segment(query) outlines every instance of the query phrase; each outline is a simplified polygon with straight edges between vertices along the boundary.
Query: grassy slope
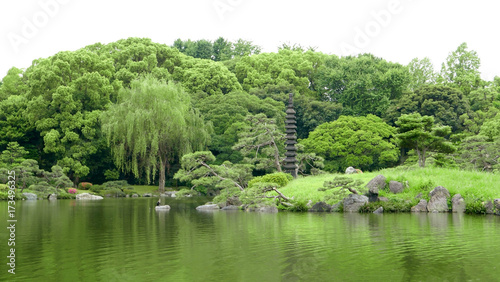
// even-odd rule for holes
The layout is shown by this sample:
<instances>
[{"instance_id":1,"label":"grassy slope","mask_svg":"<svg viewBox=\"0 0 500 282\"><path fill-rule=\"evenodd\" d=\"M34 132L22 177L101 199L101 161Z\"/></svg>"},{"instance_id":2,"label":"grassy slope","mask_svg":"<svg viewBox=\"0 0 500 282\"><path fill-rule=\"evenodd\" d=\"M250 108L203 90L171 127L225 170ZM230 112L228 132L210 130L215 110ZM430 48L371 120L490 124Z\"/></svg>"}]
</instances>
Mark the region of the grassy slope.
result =
<instances>
[{"instance_id":1,"label":"grassy slope","mask_svg":"<svg viewBox=\"0 0 500 282\"><path fill-rule=\"evenodd\" d=\"M455 193L460 193L466 201L478 199L485 200L491 200L496 198L500 198L500 174L466 171L442 168L431 168L407 170L399 168L387 169L381 171L351 175L355 179L359 179L365 182L363 186L378 174L383 174L387 179L387 183L391 180L402 181L408 181L409 187L402 193L396 195L385 190L380 193L381 196L396 199L414 199L417 194L422 193L423 197L428 199L428 192L437 186L442 186L448 189L452 197ZM333 192L331 190L323 192L317 190L318 188L323 187L323 183L342 174L326 174L316 176L302 177L292 181L287 186L280 189L282 193L289 197L293 196L298 200L311 200L315 202L323 200L324 196Z\"/></svg>"}]
</instances>

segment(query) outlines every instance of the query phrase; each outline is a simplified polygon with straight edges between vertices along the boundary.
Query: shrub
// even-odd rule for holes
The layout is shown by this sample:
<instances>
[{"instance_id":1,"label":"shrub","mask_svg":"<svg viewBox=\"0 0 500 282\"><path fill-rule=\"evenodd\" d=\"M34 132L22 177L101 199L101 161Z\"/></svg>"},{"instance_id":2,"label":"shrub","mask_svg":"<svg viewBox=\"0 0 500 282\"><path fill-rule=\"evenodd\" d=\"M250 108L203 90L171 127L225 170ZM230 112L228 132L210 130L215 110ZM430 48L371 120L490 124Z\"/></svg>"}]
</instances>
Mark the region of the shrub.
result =
<instances>
[{"instance_id":1,"label":"shrub","mask_svg":"<svg viewBox=\"0 0 500 282\"><path fill-rule=\"evenodd\" d=\"M100 193L102 196L111 197L125 197L126 195L121 189L115 188L109 188L107 189L101 190Z\"/></svg>"},{"instance_id":2,"label":"shrub","mask_svg":"<svg viewBox=\"0 0 500 282\"><path fill-rule=\"evenodd\" d=\"M69 188L68 191L69 194L76 194L77 193L77 189L73 188Z\"/></svg>"},{"instance_id":3,"label":"shrub","mask_svg":"<svg viewBox=\"0 0 500 282\"><path fill-rule=\"evenodd\" d=\"M287 185L293 178L290 174L282 172L277 172L275 173L267 174L263 176L259 176L254 178L248 182L248 186L250 187L256 183L260 182L265 183L276 183L279 187L283 187Z\"/></svg>"},{"instance_id":4,"label":"shrub","mask_svg":"<svg viewBox=\"0 0 500 282\"><path fill-rule=\"evenodd\" d=\"M484 205L482 200L480 199L474 199L476 200L471 200L467 201L466 199L466 206L465 213L470 214L486 214L486 208Z\"/></svg>"},{"instance_id":5,"label":"shrub","mask_svg":"<svg viewBox=\"0 0 500 282\"><path fill-rule=\"evenodd\" d=\"M360 212L365 213L371 213L380 207L383 207L384 211L384 213L390 213L409 212L411 211L411 207L417 204L418 200L409 201L395 200L390 200L392 201L384 202L374 202L368 203L364 205L360 208Z\"/></svg>"},{"instance_id":6,"label":"shrub","mask_svg":"<svg viewBox=\"0 0 500 282\"><path fill-rule=\"evenodd\" d=\"M40 192L47 191L51 188L54 188L47 183L48 182L42 181L36 184L30 185L28 188L29 190L36 191Z\"/></svg>"},{"instance_id":7,"label":"shrub","mask_svg":"<svg viewBox=\"0 0 500 282\"><path fill-rule=\"evenodd\" d=\"M87 190L88 190L92 187L92 183L86 182L80 182L79 185L80 189Z\"/></svg>"}]
</instances>

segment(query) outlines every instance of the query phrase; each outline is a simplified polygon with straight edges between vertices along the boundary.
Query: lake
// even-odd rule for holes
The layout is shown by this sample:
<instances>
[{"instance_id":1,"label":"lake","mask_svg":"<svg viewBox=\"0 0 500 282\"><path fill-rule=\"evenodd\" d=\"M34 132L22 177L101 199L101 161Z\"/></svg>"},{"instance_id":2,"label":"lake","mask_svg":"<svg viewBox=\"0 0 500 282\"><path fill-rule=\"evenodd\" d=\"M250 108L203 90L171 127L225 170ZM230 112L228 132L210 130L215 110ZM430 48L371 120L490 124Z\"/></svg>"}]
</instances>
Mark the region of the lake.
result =
<instances>
[{"instance_id":1,"label":"lake","mask_svg":"<svg viewBox=\"0 0 500 282\"><path fill-rule=\"evenodd\" d=\"M458 214L382 214L300 213L282 212L274 214L227 211L199 212L195 207L206 202L205 198L166 199L172 210L155 212L156 198L129 198L94 201L59 200L50 202L46 200L16 202L16 275L8 273L7 258L9 254L7 222L7 201L0 201L0 219L2 223L0 248L3 261L0 271L0 281L278 281L500 281L500 216L478 216Z\"/></svg>"}]
</instances>

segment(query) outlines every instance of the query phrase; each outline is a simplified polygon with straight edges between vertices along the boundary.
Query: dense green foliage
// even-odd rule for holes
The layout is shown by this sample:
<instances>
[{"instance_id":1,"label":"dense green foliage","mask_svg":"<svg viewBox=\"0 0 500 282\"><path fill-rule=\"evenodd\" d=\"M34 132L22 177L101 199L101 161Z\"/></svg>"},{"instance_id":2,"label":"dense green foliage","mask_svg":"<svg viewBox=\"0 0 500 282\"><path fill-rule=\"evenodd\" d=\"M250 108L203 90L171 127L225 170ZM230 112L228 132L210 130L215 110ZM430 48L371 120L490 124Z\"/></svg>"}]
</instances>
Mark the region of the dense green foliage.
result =
<instances>
[{"instance_id":1,"label":"dense green foliage","mask_svg":"<svg viewBox=\"0 0 500 282\"><path fill-rule=\"evenodd\" d=\"M203 193L240 193L252 178L280 171L284 157L284 120L288 94L292 91L297 120L299 175L316 174L326 171L343 171L348 165L367 171L382 169L411 161L423 165L432 151L432 166L455 166L465 169L495 172L499 170L500 110L500 76L486 82L480 78L480 57L464 43L449 54L440 72L436 73L430 60L415 58L406 66L367 54L340 57L285 44L275 53L261 53L260 47L242 39L232 42L221 37L215 40L176 40L172 46L156 43L146 38L129 38L106 44L97 43L74 51L64 51L47 58L36 59L26 71L13 67L0 82L0 153L0 172L17 169L22 180L18 185L27 189L32 185L38 189L74 186L83 181L99 184L109 180L125 180L133 184L158 183L160 188L178 181ZM415 150L416 159L406 158L410 149ZM266 191L271 187L263 186L259 193Z\"/></svg>"}]
</instances>

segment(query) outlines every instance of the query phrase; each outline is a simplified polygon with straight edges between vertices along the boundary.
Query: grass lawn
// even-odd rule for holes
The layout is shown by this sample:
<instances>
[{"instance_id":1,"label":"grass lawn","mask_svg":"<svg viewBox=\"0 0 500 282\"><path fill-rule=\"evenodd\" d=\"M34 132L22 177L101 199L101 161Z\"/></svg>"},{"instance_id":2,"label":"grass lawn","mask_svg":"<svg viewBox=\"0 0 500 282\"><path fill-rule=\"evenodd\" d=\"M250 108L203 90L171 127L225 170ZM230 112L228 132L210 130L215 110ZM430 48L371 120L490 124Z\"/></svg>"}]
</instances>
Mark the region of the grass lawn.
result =
<instances>
[{"instance_id":1,"label":"grass lawn","mask_svg":"<svg viewBox=\"0 0 500 282\"><path fill-rule=\"evenodd\" d=\"M397 168L385 169L380 171L349 175L354 179L362 179L364 187L371 179L380 174L385 175L387 184L392 180L403 182L408 180L409 188L398 194L392 194L387 188L380 192L380 196L384 196L390 199L412 200L421 192L424 199L428 199L428 195L431 190L437 186L442 186L448 189L451 195L460 193L466 201L483 200L492 200L500 197L500 174L496 173L492 173L457 170L459 169L433 168L415 168L411 169ZM332 194L332 190L324 191L318 191L325 181L333 180L335 176L345 175L343 174L325 174L316 176L300 177L292 181L286 186L280 189L283 194L289 197L295 197L296 200L305 201L312 200L313 203L324 200L324 196ZM326 202L332 205L335 201Z\"/></svg>"}]
</instances>

